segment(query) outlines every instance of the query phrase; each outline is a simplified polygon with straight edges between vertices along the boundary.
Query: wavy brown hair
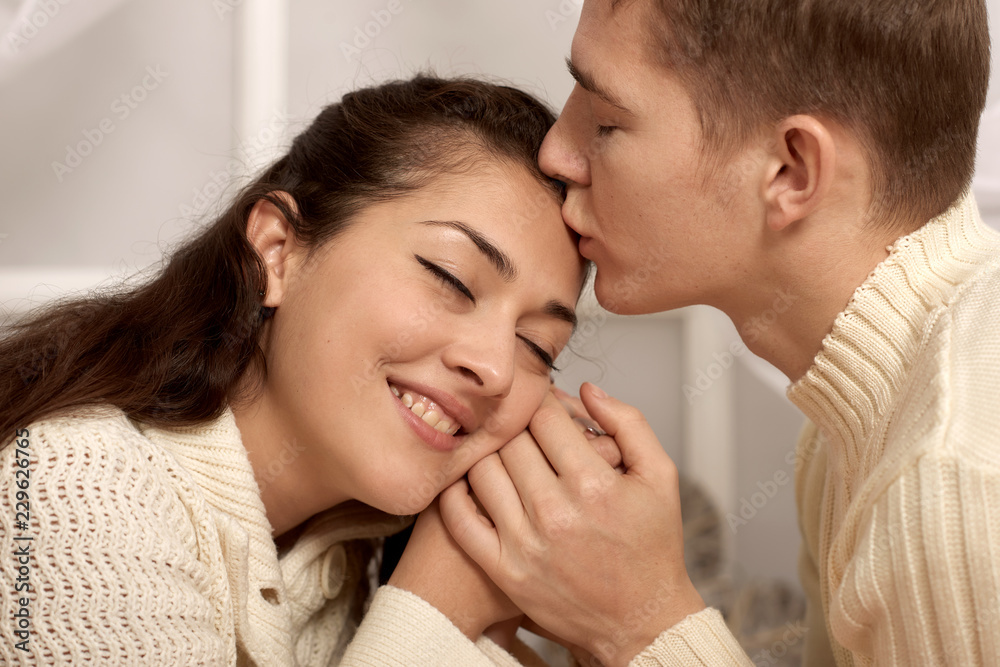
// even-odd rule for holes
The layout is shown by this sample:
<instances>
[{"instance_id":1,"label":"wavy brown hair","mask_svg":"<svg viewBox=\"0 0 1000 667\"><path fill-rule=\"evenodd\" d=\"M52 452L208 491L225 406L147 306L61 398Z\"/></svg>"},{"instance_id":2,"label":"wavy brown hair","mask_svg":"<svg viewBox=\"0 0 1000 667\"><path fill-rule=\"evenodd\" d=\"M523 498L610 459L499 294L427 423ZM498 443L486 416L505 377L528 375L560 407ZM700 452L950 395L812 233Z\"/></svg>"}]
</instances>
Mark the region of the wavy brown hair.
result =
<instances>
[{"instance_id":1,"label":"wavy brown hair","mask_svg":"<svg viewBox=\"0 0 1000 667\"><path fill-rule=\"evenodd\" d=\"M176 250L158 274L138 286L53 304L6 328L0 341L0 448L10 442L16 429L61 409L103 403L115 405L134 420L156 425L189 425L217 418L242 387L258 388L267 370L258 341L269 312L260 305L266 282L265 266L246 236L248 214L259 200L268 200L289 220L298 239L313 251L338 236L367 205L392 199L419 188L437 175L467 168L478 159L497 159L529 169L557 195L558 187L537 169L537 153L545 134L554 121L553 113L534 97L513 88L466 78L444 79L421 74L414 78L357 90L324 109L287 152L237 195L225 211L200 234ZM294 210L277 193L289 193L298 210Z\"/></svg>"}]
</instances>

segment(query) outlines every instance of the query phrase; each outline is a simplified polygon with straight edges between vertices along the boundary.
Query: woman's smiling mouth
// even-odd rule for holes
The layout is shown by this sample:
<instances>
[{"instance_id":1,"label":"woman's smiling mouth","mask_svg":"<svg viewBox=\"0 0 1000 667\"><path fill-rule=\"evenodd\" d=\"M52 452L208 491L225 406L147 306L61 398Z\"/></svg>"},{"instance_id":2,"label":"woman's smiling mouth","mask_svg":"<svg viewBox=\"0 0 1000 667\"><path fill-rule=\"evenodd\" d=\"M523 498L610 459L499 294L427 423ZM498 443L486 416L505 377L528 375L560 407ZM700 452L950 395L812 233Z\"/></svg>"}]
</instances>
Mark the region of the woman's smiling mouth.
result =
<instances>
[{"instance_id":1,"label":"woman's smiling mouth","mask_svg":"<svg viewBox=\"0 0 1000 667\"><path fill-rule=\"evenodd\" d=\"M398 398L402 404L429 426L442 433L453 436L461 429L461 425L456 418L451 415L431 399L411 389L402 388L390 382L389 387L393 394Z\"/></svg>"}]
</instances>

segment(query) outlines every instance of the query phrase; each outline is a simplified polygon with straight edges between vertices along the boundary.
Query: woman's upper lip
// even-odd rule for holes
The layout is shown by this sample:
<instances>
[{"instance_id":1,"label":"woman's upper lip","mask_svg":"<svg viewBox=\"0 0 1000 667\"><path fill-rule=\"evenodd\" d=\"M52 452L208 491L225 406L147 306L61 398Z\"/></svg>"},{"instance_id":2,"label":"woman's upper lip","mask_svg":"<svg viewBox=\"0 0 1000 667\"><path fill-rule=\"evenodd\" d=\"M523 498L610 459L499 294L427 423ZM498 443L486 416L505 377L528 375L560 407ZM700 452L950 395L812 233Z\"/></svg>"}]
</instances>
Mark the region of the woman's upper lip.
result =
<instances>
[{"instance_id":1,"label":"woman's upper lip","mask_svg":"<svg viewBox=\"0 0 1000 667\"><path fill-rule=\"evenodd\" d=\"M472 433L478 426L477 420L474 411L464 403L448 393L431 386L412 381L389 377L388 382L402 389L410 389L425 396L442 408L458 421L466 433Z\"/></svg>"}]
</instances>

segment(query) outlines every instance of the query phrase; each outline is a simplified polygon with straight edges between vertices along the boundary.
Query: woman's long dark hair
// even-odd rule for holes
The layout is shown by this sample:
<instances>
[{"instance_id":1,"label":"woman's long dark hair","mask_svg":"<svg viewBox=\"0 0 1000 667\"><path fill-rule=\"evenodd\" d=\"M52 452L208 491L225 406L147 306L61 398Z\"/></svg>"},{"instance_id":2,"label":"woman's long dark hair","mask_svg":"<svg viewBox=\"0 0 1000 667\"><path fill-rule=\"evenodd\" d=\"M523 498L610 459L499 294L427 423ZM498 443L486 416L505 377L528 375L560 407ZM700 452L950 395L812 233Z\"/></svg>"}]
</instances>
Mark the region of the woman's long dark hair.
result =
<instances>
[{"instance_id":1,"label":"woman's long dark hair","mask_svg":"<svg viewBox=\"0 0 1000 667\"><path fill-rule=\"evenodd\" d=\"M269 200L291 223L299 240L313 249L336 237L366 205L389 200L419 187L438 174L457 169L485 156L525 167L547 182L536 163L540 143L554 120L552 112L532 96L512 88L471 79L444 79L424 75L359 90L324 109L309 127L295 139L288 153L240 192L225 212L199 235L174 252L158 275L137 287L51 305L8 327L0 339L0 448L12 440L15 429L64 408L102 403L115 405L135 420L156 425L189 425L217 418L241 387L257 387L267 373L259 340L264 322L260 294L266 290L266 269L246 236L247 217L258 200ZM298 209L289 206L276 192L290 193Z\"/></svg>"}]
</instances>

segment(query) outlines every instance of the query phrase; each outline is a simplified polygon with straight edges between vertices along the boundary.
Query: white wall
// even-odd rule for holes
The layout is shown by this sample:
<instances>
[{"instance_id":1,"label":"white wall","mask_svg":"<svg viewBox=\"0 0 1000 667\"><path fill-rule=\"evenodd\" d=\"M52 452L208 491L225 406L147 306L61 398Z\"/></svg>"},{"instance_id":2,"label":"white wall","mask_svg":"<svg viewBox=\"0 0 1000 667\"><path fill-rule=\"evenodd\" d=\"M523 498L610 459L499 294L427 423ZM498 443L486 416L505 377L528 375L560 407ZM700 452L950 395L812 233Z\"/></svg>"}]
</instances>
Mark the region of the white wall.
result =
<instances>
[{"instance_id":1,"label":"white wall","mask_svg":"<svg viewBox=\"0 0 1000 667\"><path fill-rule=\"evenodd\" d=\"M390 0L177 0L166 2L114 0L38 3L0 0L0 36L0 302L6 309L21 310L54 294L81 288L149 265L211 211L224 193L230 175L240 177L280 146L324 105L354 87L432 67L440 73L479 73L502 77L543 97L558 109L572 86L564 65L578 16L577 0L399 0L399 13L389 14ZM702 309L629 320L594 315L596 323L574 346L595 363L566 356L565 387L589 379L644 409L664 445L684 470L705 482L725 509L734 510L782 469L802 420L781 393L781 375L745 355L724 370L704 394L688 401L681 388L713 365L737 337L730 323ZM750 523L728 534L740 571L794 580L798 540L791 484L780 487ZM993 88L982 134L977 192L987 219L1000 228L1000 94ZM88 154L67 161L67 146ZM994 18L1000 14L1000 0L989 0Z\"/></svg>"}]
</instances>

